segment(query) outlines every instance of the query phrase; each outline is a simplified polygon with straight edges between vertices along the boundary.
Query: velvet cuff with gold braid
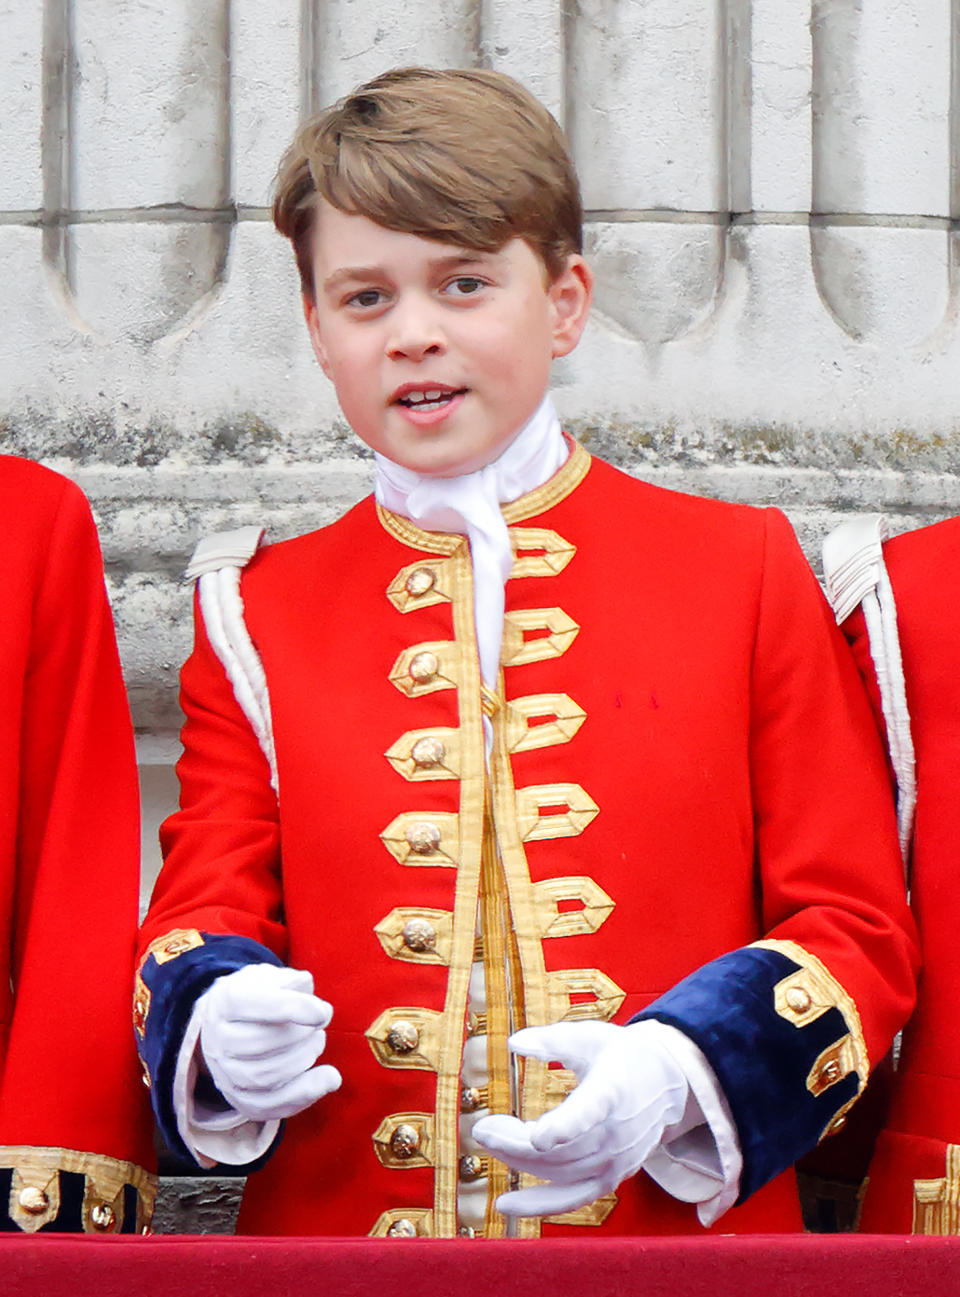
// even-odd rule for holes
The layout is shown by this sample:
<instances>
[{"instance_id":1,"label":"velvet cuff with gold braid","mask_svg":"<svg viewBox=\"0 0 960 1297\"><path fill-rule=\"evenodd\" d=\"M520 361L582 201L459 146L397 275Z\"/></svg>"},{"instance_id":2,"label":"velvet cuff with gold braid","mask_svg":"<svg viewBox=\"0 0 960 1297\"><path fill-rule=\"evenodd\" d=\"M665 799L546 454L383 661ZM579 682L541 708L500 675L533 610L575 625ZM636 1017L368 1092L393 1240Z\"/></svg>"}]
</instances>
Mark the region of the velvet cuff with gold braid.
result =
<instances>
[{"instance_id":1,"label":"velvet cuff with gold braid","mask_svg":"<svg viewBox=\"0 0 960 1297\"><path fill-rule=\"evenodd\" d=\"M180 1047L198 997L221 975L229 974L252 963L266 963L282 967L282 961L266 947L249 938L201 933L195 930L175 930L152 942L137 974L134 1001L134 1021L137 1044L156 1119L162 1137L173 1155L191 1164L195 1161L180 1135L173 1100L173 1086ZM216 1103L218 1096L212 1081L203 1075L198 1081L198 1097ZM263 1164L273 1148L244 1169L251 1170ZM209 1093L200 1092L205 1085Z\"/></svg>"},{"instance_id":2,"label":"velvet cuff with gold braid","mask_svg":"<svg viewBox=\"0 0 960 1297\"><path fill-rule=\"evenodd\" d=\"M846 1113L865 1086L868 1072L867 1053L855 1005L818 959L791 941L766 941L731 952L697 969L631 1020L654 1019L678 1028L697 1044L710 1063L726 1096L738 1133L743 1159L739 1203L790 1165L826 1135L842 1128Z\"/></svg>"}]
</instances>

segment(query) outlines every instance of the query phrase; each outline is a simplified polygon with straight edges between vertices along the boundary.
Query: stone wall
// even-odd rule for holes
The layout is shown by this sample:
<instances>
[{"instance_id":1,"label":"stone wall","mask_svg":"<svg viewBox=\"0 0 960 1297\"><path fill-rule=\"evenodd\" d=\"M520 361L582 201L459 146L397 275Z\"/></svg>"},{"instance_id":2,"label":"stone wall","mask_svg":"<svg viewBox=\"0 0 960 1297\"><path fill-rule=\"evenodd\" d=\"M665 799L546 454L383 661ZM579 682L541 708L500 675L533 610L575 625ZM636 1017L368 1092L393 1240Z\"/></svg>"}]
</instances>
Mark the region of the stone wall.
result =
<instances>
[{"instance_id":1,"label":"stone wall","mask_svg":"<svg viewBox=\"0 0 960 1297\"><path fill-rule=\"evenodd\" d=\"M307 345L291 256L267 219L272 170L299 117L381 69L399 63L496 66L523 79L566 125L582 177L597 284L597 313L579 350L555 368L555 397L567 426L621 467L673 487L786 508L814 562L822 531L851 509L885 509L905 528L960 509L960 332L957 325L960 194L960 0L372 0L0 0L0 109L5 126L0 162L0 242L5 320L0 335L0 448L40 459L74 477L90 495L99 522L143 762L149 868L155 867L155 821L174 798L170 767L177 743L176 671L189 646L189 594L179 575L199 534L260 521L278 538L332 519L369 487L369 458L352 438Z\"/></svg>"}]
</instances>

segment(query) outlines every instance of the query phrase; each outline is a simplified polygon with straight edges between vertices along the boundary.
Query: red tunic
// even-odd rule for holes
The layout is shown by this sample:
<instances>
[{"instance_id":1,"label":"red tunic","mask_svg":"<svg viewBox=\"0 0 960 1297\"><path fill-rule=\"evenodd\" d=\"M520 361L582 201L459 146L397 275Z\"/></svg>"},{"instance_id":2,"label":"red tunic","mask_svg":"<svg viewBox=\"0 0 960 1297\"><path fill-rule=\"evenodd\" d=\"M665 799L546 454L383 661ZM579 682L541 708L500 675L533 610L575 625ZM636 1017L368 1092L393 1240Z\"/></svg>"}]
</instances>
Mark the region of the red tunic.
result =
<instances>
[{"instance_id":1,"label":"red tunic","mask_svg":"<svg viewBox=\"0 0 960 1297\"><path fill-rule=\"evenodd\" d=\"M910 872L912 905L920 932L924 962L916 1011L906 1029L888 1128L880 1136L871 1167L861 1229L876 1232L960 1233L960 1031L956 1022L960 979L958 847L960 840L960 601L956 598L960 549L960 518L896 537L884 546L884 556L896 599L901 650L916 761L917 803ZM862 615L859 609L845 625L864 677L875 700L878 692Z\"/></svg>"},{"instance_id":2,"label":"red tunic","mask_svg":"<svg viewBox=\"0 0 960 1297\"><path fill-rule=\"evenodd\" d=\"M15 1224L23 1228L120 1228L124 1182L141 1190L138 1223L148 1221L155 1187L143 1168L153 1163L151 1120L137 1064L125 982L133 961L139 877L139 810L132 730L105 590L96 531L86 501L73 483L31 462L0 456L0 514L6 521L0 649L0 818L0 1164L4 1208L9 1196ZM83 1217L67 1221L69 1202Z\"/></svg>"},{"instance_id":3,"label":"red tunic","mask_svg":"<svg viewBox=\"0 0 960 1297\"><path fill-rule=\"evenodd\" d=\"M824 964L859 1008L866 1053L880 1058L911 1005L914 956L881 752L847 652L783 515L676 495L633 480L578 450L552 481L504 509L518 557L507 587L502 689L495 699L481 690L474 639L469 551L464 538L425 532L365 500L331 528L260 551L243 576L246 619L269 680L280 788L278 806L264 759L202 628L183 675L182 809L163 830L167 858L143 935L145 944L177 928L236 934L264 943L294 967L309 969L335 1010L326 1058L342 1070L344 1088L288 1122L277 1154L248 1180L240 1227L255 1232L352 1234L383 1230L399 1217L426 1233L454 1233L458 1070L483 858L484 796L495 827L500 884L516 939L513 1016L532 1024L575 1015L628 1018L705 962L763 937L796 944ZM619 1187L617 1207L542 1226L547 1235L590 1224L612 1232L696 1232L696 1214L640 1175ZM719 1232L800 1228L792 1176L780 1176L719 1222ZM563 1094L564 1078L529 1063L521 1109L530 1116ZM401 1121L424 1133L417 1158L392 1157L390 1135ZM408 919L427 918L438 934L434 948L418 952L403 941ZM388 1031L398 1018L417 1026L420 1044L412 1054L391 1050ZM486 780L480 710L491 713L496 739Z\"/></svg>"}]
</instances>

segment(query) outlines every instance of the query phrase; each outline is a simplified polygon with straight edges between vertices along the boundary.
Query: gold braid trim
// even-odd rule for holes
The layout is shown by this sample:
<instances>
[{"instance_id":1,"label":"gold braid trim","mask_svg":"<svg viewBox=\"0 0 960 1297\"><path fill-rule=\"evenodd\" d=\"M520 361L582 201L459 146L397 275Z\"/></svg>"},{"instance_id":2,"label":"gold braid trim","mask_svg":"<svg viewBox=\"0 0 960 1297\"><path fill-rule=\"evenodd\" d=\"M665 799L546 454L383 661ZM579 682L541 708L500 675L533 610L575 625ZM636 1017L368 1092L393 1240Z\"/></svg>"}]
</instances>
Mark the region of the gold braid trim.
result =
<instances>
[{"instance_id":1,"label":"gold braid trim","mask_svg":"<svg viewBox=\"0 0 960 1297\"><path fill-rule=\"evenodd\" d=\"M752 943L752 948L765 949L782 954L799 966L798 971L787 975L774 987L774 1000L777 1013L801 1029L832 1008L840 1010L847 1028L847 1034L823 1051L814 1063L807 1080L807 1088L815 1095L821 1094L846 1075L856 1071L858 1082L857 1095L839 1108L822 1132L820 1138L837 1132L845 1123L846 1114L866 1086L870 1069L868 1053L856 1003L818 958L794 941L772 939Z\"/></svg>"},{"instance_id":2,"label":"gold braid trim","mask_svg":"<svg viewBox=\"0 0 960 1297\"><path fill-rule=\"evenodd\" d=\"M591 457L581 444L574 442L570 455L558 471L544 484L501 507L506 524L511 525L543 513L561 502L584 480L591 465ZM445 533L423 529L402 515L393 512L376 503L377 517L387 532L409 547L433 554L452 555L463 542L463 536L456 533Z\"/></svg>"},{"instance_id":3,"label":"gold braid trim","mask_svg":"<svg viewBox=\"0 0 960 1297\"><path fill-rule=\"evenodd\" d=\"M13 1169L8 1208L11 1220L23 1231L33 1233L57 1218L60 1208L59 1172L63 1171L85 1175L85 1188L82 1212L83 1232L102 1234L120 1232L123 1220L123 1191L128 1184L137 1190L137 1231L146 1231L152 1216L158 1184L157 1177L136 1164L103 1155L56 1147L18 1146L0 1146L0 1167Z\"/></svg>"},{"instance_id":4,"label":"gold braid trim","mask_svg":"<svg viewBox=\"0 0 960 1297\"><path fill-rule=\"evenodd\" d=\"M947 1144L944 1177L928 1180L915 1180L913 1184L913 1211L912 1234L951 1236L960 1234L960 1145Z\"/></svg>"}]
</instances>

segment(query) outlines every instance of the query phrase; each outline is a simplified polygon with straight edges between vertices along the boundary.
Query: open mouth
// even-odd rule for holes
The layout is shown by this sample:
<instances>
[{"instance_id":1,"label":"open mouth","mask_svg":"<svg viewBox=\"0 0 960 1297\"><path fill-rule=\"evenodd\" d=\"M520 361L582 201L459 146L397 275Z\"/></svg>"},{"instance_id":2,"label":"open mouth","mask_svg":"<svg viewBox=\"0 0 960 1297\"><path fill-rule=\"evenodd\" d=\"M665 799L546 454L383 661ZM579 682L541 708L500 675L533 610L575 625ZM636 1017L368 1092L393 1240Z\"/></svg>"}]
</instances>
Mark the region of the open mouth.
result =
<instances>
[{"instance_id":1,"label":"open mouth","mask_svg":"<svg viewBox=\"0 0 960 1297\"><path fill-rule=\"evenodd\" d=\"M456 398L466 393L467 388L453 389L439 389L431 388L422 390L411 390L396 399L396 403L416 412L428 413L442 409L448 405Z\"/></svg>"}]
</instances>

